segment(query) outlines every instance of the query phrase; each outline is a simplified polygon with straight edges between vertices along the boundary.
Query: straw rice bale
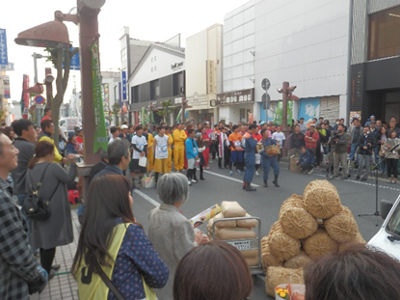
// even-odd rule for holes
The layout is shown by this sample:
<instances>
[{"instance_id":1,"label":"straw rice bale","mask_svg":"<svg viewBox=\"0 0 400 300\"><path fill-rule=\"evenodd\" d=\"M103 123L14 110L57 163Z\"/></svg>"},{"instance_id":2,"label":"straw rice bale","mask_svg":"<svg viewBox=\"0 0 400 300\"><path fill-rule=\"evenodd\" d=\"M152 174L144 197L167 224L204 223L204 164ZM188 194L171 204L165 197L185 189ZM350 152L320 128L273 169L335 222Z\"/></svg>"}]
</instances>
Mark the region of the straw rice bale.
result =
<instances>
[{"instance_id":1,"label":"straw rice bale","mask_svg":"<svg viewBox=\"0 0 400 300\"><path fill-rule=\"evenodd\" d=\"M288 208L293 207L304 208L304 202L303 197L295 194L292 194L291 196L282 203L279 214L279 218L281 216L282 212Z\"/></svg>"},{"instance_id":2,"label":"straw rice bale","mask_svg":"<svg viewBox=\"0 0 400 300\"><path fill-rule=\"evenodd\" d=\"M361 244L366 245L366 242L367 243L359 232L357 232L357 233L352 241L344 243L340 243L338 249L339 252L341 252L349 245L353 243L357 243Z\"/></svg>"},{"instance_id":3,"label":"straw rice bale","mask_svg":"<svg viewBox=\"0 0 400 300\"><path fill-rule=\"evenodd\" d=\"M281 213L280 217L280 221L283 231L290 236L297 239L303 239L308 237L315 233L318 228L318 223L316 219L303 208L293 207L288 207Z\"/></svg>"},{"instance_id":4,"label":"straw rice bale","mask_svg":"<svg viewBox=\"0 0 400 300\"><path fill-rule=\"evenodd\" d=\"M332 184L325 180L316 180L309 183L304 191L304 197L305 209L312 215L317 218L327 219L333 216L341 211L340 198L336 188Z\"/></svg>"},{"instance_id":5,"label":"straw rice bale","mask_svg":"<svg viewBox=\"0 0 400 300\"><path fill-rule=\"evenodd\" d=\"M273 232L268 243L269 244L271 253L277 258L282 261L288 260L299 253L301 245L300 241L291 237L283 232Z\"/></svg>"},{"instance_id":6,"label":"straw rice bale","mask_svg":"<svg viewBox=\"0 0 400 300\"><path fill-rule=\"evenodd\" d=\"M297 255L293 257L284 263L283 265L285 268L294 269L303 268L308 264L312 262L312 259L303 251L299 251L301 252Z\"/></svg>"},{"instance_id":7,"label":"straw rice bale","mask_svg":"<svg viewBox=\"0 0 400 300\"><path fill-rule=\"evenodd\" d=\"M266 274L266 291L269 296L275 297L275 289L279 284L296 283L304 284L303 272L303 268L295 269L291 269L280 267L269 267Z\"/></svg>"},{"instance_id":8,"label":"straw rice bale","mask_svg":"<svg viewBox=\"0 0 400 300\"><path fill-rule=\"evenodd\" d=\"M242 208L238 202L234 201L222 201L221 208L223 214L226 218L243 217L246 215L246 211Z\"/></svg>"},{"instance_id":9,"label":"straw rice bale","mask_svg":"<svg viewBox=\"0 0 400 300\"><path fill-rule=\"evenodd\" d=\"M354 240L355 236L358 232L358 227L356 222L353 216L348 208L343 206L343 208L341 212L328 219L324 221L324 225L327 232L333 239L340 243L349 242Z\"/></svg>"},{"instance_id":10,"label":"straw rice bale","mask_svg":"<svg viewBox=\"0 0 400 300\"><path fill-rule=\"evenodd\" d=\"M305 251L312 259L319 258L328 254L333 251L335 251L339 248L337 242L332 239L324 229L318 229L316 233L303 241L303 247Z\"/></svg>"},{"instance_id":11,"label":"straw rice bale","mask_svg":"<svg viewBox=\"0 0 400 300\"><path fill-rule=\"evenodd\" d=\"M262 262L264 269L268 268L266 267L277 266L281 266L283 265L282 261L277 258L271 253L269 245L267 240L268 236L266 236L261 240Z\"/></svg>"},{"instance_id":12,"label":"straw rice bale","mask_svg":"<svg viewBox=\"0 0 400 300\"><path fill-rule=\"evenodd\" d=\"M258 221L255 219L249 219L247 220L240 220L236 221L236 225L237 227L246 228L253 228L257 226L258 225ZM246 217L250 217L252 216L246 213Z\"/></svg>"}]
</instances>

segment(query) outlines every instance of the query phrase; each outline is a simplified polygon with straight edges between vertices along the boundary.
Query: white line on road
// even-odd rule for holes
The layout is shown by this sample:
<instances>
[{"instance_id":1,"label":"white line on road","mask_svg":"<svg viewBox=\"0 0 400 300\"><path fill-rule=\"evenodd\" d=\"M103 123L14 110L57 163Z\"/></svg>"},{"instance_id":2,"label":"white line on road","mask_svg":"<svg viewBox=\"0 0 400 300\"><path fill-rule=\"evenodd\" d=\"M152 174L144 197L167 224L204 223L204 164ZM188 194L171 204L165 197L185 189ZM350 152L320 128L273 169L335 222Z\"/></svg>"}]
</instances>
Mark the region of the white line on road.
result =
<instances>
[{"instance_id":1,"label":"white line on road","mask_svg":"<svg viewBox=\"0 0 400 300\"><path fill-rule=\"evenodd\" d=\"M241 183L243 183L243 180L236 179L229 176L222 175L214 172L204 170L203 172L209 174L223 178L233 181ZM252 183L252 186L256 187L260 187L261 186Z\"/></svg>"},{"instance_id":2,"label":"white line on road","mask_svg":"<svg viewBox=\"0 0 400 300\"><path fill-rule=\"evenodd\" d=\"M160 203L148 196L142 192L136 189L135 188L134 192L143 198L151 204L155 206L155 207L159 207L160 205Z\"/></svg>"},{"instance_id":3,"label":"white line on road","mask_svg":"<svg viewBox=\"0 0 400 300\"><path fill-rule=\"evenodd\" d=\"M358 184L363 185L375 187L375 180L374 183L364 182L353 180L348 179L343 182L349 182ZM379 188L388 189L395 191L400 192L400 189L395 188L387 186L379 185L378 186ZM313 174L316 176L321 177L325 177L326 179L326 175L320 174ZM334 182L335 180L331 180L329 181ZM336 180L341 180L342 179L338 179Z\"/></svg>"}]
</instances>

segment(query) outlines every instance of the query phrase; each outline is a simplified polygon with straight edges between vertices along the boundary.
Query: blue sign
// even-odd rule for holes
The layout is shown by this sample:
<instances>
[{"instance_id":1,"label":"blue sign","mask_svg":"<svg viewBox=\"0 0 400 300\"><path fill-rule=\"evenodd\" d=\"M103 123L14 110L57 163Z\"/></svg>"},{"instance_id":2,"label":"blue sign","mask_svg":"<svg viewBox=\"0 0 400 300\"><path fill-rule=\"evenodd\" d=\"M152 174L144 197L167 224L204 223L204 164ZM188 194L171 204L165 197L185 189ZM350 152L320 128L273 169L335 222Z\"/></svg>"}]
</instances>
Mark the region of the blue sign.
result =
<instances>
[{"instance_id":1,"label":"blue sign","mask_svg":"<svg viewBox=\"0 0 400 300\"><path fill-rule=\"evenodd\" d=\"M300 103L299 114L298 118L304 118L304 120L306 124L311 122L313 118L314 118L318 119L320 115L320 98L309 98L305 99L300 99Z\"/></svg>"},{"instance_id":2,"label":"blue sign","mask_svg":"<svg viewBox=\"0 0 400 300\"><path fill-rule=\"evenodd\" d=\"M127 100L127 86L126 86L127 84L126 71L122 71L122 101L126 102Z\"/></svg>"},{"instance_id":3,"label":"blue sign","mask_svg":"<svg viewBox=\"0 0 400 300\"><path fill-rule=\"evenodd\" d=\"M8 60L7 47L6 30L4 29L0 29L0 65L7 65L8 67Z\"/></svg>"},{"instance_id":4,"label":"blue sign","mask_svg":"<svg viewBox=\"0 0 400 300\"><path fill-rule=\"evenodd\" d=\"M70 65L70 69L73 70L80 70L80 57L79 52L77 53L71 58ZM70 48L71 53L74 49L75 48Z\"/></svg>"},{"instance_id":5,"label":"blue sign","mask_svg":"<svg viewBox=\"0 0 400 300\"><path fill-rule=\"evenodd\" d=\"M35 103L41 105L39 104L44 104L45 102L45 98L43 96L39 95L36 95L34 99Z\"/></svg>"}]
</instances>

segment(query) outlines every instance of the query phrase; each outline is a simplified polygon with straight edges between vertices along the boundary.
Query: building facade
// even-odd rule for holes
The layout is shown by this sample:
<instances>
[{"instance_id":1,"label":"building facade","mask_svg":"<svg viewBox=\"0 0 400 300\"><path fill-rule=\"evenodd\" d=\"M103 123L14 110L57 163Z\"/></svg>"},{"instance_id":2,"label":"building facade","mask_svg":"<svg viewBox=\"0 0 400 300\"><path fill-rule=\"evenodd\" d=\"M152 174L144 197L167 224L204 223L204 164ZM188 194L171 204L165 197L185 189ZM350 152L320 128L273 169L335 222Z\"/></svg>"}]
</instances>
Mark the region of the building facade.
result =
<instances>
[{"instance_id":1,"label":"building facade","mask_svg":"<svg viewBox=\"0 0 400 300\"><path fill-rule=\"evenodd\" d=\"M219 120L218 109L210 105L210 102L217 99L217 95L222 91L222 24L216 24L190 37L186 41L186 98L188 102L189 108L187 108L187 119L197 122L201 122L206 121L215 122Z\"/></svg>"},{"instance_id":2,"label":"building facade","mask_svg":"<svg viewBox=\"0 0 400 300\"><path fill-rule=\"evenodd\" d=\"M297 86L294 94L301 100L289 103L288 120L304 117L307 121L315 117L323 117L332 121L340 117L347 118L347 84L348 80L350 11L349 1L345 0L291 1L255 0L255 99L260 100L265 92L260 84L265 77L270 81L271 86L268 92L271 99L270 109L266 112L261 106L260 119L277 120L282 113L280 103L282 96L277 90L282 87L283 81L288 81L291 86Z\"/></svg>"},{"instance_id":3,"label":"building facade","mask_svg":"<svg viewBox=\"0 0 400 300\"><path fill-rule=\"evenodd\" d=\"M222 92L218 94L216 105L219 111L219 119L223 120L227 123L247 122L260 119L260 115L261 99L254 98L255 68L255 0L248 2L235 10L227 14L224 19L223 36L223 87Z\"/></svg>"},{"instance_id":4,"label":"building facade","mask_svg":"<svg viewBox=\"0 0 400 300\"><path fill-rule=\"evenodd\" d=\"M350 88L350 100L348 104L350 115L360 114L363 121L366 121L371 115L375 115L377 119L388 120L393 116L399 121L400 113L400 0L387 0L383 1L367 0L359 0L357 1L351 1L352 5L351 67L351 77L348 83Z\"/></svg>"},{"instance_id":5,"label":"building facade","mask_svg":"<svg viewBox=\"0 0 400 300\"><path fill-rule=\"evenodd\" d=\"M163 119L155 112L159 109L161 110L165 101L169 101L171 107L175 107L174 112L169 115L166 120L169 124L173 123L180 109L185 89L185 51L180 45L180 35L164 43L154 43L150 45L128 80L127 84L130 102L129 109L132 114L132 123L158 123Z\"/></svg>"}]
</instances>

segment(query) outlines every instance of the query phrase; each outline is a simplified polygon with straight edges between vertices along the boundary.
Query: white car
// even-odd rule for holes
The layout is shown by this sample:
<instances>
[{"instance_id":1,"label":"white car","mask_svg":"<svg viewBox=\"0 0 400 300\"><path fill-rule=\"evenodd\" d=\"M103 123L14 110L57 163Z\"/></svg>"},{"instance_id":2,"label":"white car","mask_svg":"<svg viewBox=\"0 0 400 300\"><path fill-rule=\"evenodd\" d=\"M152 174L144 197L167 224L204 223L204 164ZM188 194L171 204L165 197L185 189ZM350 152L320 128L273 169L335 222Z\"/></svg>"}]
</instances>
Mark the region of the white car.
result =
<instances>
[{"instance_id":1,"label":"white car","mask_svg":"<svg viewBox=\"0 0 400 300\"><path fill-rule=\"evenodd\" d=\"M385 220L382 226L376 235L369 241L367 245L379 248L386 253L392 256L400 261L400 195L393 204L385 200L381 200L381 215Z\"/></svg>"}]
</instances>

